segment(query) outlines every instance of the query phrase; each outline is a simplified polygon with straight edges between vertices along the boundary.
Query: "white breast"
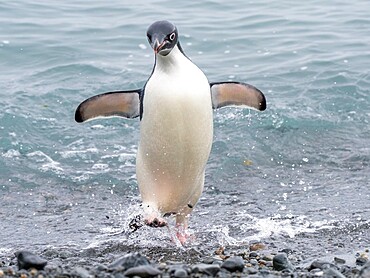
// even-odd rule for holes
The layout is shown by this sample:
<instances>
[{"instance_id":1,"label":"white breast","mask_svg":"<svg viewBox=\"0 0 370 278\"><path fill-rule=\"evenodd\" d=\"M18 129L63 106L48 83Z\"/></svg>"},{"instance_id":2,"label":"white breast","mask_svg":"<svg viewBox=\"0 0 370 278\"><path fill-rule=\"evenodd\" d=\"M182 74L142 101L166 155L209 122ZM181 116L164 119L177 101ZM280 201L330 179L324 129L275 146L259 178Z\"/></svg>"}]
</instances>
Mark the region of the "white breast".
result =
<instances>
[{"instance_id":1,"label":"white breast","mask_svg":"<svg viewBox=\"0 0 370 278\"><path fill-rule=\"evenodd\" d=\"M207 79L201 70L182 54L176 46L170 54L164 57L158 55L154 72L146 85L143 106L143 115L141 123L141 134L137 158L137 176L140 190L144 204L149 204L162 213L177 212L183 207L190 203L194 205L197 201L203 188L204 180L204 170L210 152L213 136L213 120L210 87Z\"/></svg>"}]
</instances>

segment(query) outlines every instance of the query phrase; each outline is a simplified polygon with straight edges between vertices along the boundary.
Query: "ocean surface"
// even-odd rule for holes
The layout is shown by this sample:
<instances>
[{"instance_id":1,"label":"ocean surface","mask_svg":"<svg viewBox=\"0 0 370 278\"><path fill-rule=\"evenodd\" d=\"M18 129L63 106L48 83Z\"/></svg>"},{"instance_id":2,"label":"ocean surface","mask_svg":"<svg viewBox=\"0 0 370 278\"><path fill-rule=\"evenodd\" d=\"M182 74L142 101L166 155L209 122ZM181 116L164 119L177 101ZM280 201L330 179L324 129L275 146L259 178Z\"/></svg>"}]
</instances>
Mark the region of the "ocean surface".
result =
<instances>
[{"instance_id":1,"label":"ocean surface","mask_svg":"<svg viewBox=\"0 0 370 278\"><path fill-rule=\"evenodd\" d=\"M310 0L302 2L264 0L260 1L168 1L95 1L22 1L0 1L0 256L6 257L23 248L52 257L50 252L72 254L78 257L96 257L108 261L113 252L145 251L154 257L183 255L176 259L192 260L199 253L212 255L214 250L221 245L242 248L255 240L264 242L272 251L287 248L300 252L302 265L315 257L354 255L370 247L370 2L366 0L345 1L341 0L326 1ZM264 92L267 100L267 111L261 112L232 108L221 109L214 112L214 142L206 172L205 190L191 217L190 224L193 239L185 249L171 242L168 230L144 227L131 234L127 225L139 210L140 201L135 172L135 159L139 138L139 121L120 118L102 119L82 124L74 122L74 112L79 103L90 96L109 91L140 88L144 85L152 70L154 55L146 39L146 29L153 21L168 19L177 25L184 51L205 73L211 82L232 80L250 83Z\"/></svg>"}]
</instances>

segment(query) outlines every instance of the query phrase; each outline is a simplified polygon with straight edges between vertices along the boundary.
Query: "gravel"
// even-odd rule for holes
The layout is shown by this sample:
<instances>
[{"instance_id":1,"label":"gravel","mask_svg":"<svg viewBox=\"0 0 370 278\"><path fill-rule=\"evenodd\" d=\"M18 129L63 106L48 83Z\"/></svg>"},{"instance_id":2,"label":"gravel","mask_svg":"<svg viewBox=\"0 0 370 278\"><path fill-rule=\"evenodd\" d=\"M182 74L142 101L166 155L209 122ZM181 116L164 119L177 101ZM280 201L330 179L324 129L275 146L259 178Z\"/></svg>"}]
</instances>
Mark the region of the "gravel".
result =
<instances>
[{"instance_id":1,"label":"gravel","mask_svg":"<svg viewBox=\"0 0 370 278\"><path fill-rule=\"evenodd\" d=\"M205 257L199 256L194 262L170 261L161 261L163 254L154 252L148 257L147 253L133 252L116 256L106 255L100 262L98 257L88 257L78 261L77 265L72 262L78 257L78 253L69 253L73 257L66 258L65 252L57 253L46 250L39 255L27 250L18 251L11 259L0 258L0 278L11 277L19 277L23 278L32 277L38 278L53 277L79 277L83 278L98 277L108 278L141 277L173 277L177 278L194 277L244 277L248 276L255 277L350 277L370 277L370 264L368 260L369 250L357 255L353 258L343 259L334 255L331 259L317 259L307 263L302 263L299 253L294 250L282 250L276 253L269 251L266 247L258 249L255 245L250 249L241 248L232 248L222 247ZM351 265L346 262L349 260L356 262ZM179 251L174 247L174 252Z\"/></svg>"}]
</instances>

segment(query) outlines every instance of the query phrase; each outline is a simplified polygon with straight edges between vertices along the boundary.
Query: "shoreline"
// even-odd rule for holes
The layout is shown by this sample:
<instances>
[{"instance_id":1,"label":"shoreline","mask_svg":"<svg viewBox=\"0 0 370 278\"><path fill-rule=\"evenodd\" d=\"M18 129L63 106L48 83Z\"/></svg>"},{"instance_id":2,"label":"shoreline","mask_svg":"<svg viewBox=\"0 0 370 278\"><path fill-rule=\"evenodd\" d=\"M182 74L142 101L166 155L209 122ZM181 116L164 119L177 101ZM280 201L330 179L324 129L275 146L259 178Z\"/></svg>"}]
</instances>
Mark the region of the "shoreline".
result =
<instances>
[{"instance_id":1,"label":"shoreline","mask_svg":"<svg viewBox=\"0 0 370 278\"><path fill-rule=\"evenodd\" d=\"M348 260L354 255L342 256L334 256L330 259L317 258L303 266L302 257L298 251L287 248L275 252L270 250L263 242L256 242L249 245L247 250L238 248L220 247L209 255L197 254L192 249L179 251L179 258L183 254L188 253L189 258L193 258L192 262L185 260L172 260L169 252L166 258L166 251L160 249L156 250L144 250L136 252L121 253L117 254L114 250L103 257L97 250L90 250L89 254L81 254L58 250L52 251L47 249L38 254L27 251L19 251L11 257L5 258L0 257L0 278L11 277L20 277L24 278L31 277L43 278L48 277L81 277L85 278L94 277L244 277L248 276L257 277L370 277L369 248L354 256L355 265L349 264ZM22 265L26 269L18 269Z\"/></svg>"}]
</instances>

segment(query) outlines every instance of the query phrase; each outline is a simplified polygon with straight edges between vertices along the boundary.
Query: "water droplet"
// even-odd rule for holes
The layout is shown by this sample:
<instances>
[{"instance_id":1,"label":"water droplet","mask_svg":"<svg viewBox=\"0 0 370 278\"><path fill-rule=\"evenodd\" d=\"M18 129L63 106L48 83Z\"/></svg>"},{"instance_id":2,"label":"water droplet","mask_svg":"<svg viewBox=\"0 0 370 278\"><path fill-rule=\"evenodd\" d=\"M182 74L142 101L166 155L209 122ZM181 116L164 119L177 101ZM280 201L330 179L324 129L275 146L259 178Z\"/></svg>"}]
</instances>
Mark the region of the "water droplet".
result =
<instances>
[{"instance_id":1,"label":"water droplet","mask_svg":"<svg viewBox=\"0 0 370 278\"><path fill-rule=\"evenodd\" d=\"M144 44L139 44L139 48L143 49L143 50L147 49L147 46Z\"/></svg>"}]
</instances>

